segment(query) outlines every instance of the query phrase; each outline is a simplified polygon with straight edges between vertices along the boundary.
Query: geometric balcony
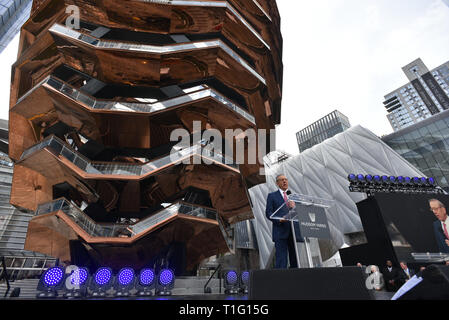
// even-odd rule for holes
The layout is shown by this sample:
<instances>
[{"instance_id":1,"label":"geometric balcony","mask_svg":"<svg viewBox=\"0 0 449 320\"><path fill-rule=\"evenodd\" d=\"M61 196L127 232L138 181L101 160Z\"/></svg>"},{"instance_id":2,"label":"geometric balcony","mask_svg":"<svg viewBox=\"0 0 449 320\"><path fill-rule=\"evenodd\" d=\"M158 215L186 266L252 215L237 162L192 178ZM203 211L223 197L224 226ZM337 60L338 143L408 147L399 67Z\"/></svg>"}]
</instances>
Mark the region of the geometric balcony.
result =
<instances>
[{"instance_id":1,"label":"geometric balcony","mask_svg":"<svg viewBox=\"0 0 449 320\"><path fill-rule=\"evenodd\" d=\"M70 254L67 249L69 245L69 240L73 240L79 237L92 246L98 245L101 249L101 244L106 245L110 248L117 246L127 246L129 251L137 250L133 244L140 242L164 226L165 234L181 226L185 235L189 234L191 229L194 234L188 237L187 245L189 264L198 263L201 259L201 255L195 254L196 246L201 245L202 255L205 248L213 254L233 250L232 238L227 233L220 218L215 210L181 202L171 204L162 210L133 224L101 224L94 221L80 209L65 199L58 199L49 203L40 205L31 221L25 246L27 250L44 252L50 255L57 255L70 261ZM116 257L110 257L111 262L120 265ZM54 240L50 242L39 240L50 238ZM165 228L168 224L172 225L171 229ZM178 238L183 235L172 235ZM154 255L158 252L151 252L150 255ZM66 225L61 227L61 223Z\"/></svg>"},{"instance_id":2,"label":"geometric balcony","mask_svg":"<svg viewBox=\"0 0 449 320\"><path fill-rule=\"evenodd\" d=\"M101 179L142 180L161 171L177 165L181 163L196 163L201 164L200 158L205 164L213 164L234 172L239 173L238 165L234 164L232 159L227 158L215 152L206 146L202 146L201 143L178 151L159 159L142 164L130 163L131 164L108 162L92 162L81 154L69 147L65 143L55 136L51 136L34 146L24 151L18 163L18 164L40 172L45 175L45 168L52 167L47 164L59 162L80 176L84 179ZM33 157L39 157L39 161L33 161ZM44 160L47 166L42 166Z\"/></svg>"},{"instance_id":3,"label":"geometric balcony","mask_svg":"<svg viewBox=\"0 0 449 320\"><path fill-rule=\"evenodd\" d=\"M182 110L194 110L198 111L204 109L213 123L217 123L217 128L224 136L224 129L234 126L248 128L255 126L255 118L242 108L215 90L205 85L199 85L182 90L184 95L148 103L97 99L53 76L49 76L21 97L11 111L24 117L29 120L35 132L35 136L40 137L39 125L44 120L50 123L58 120L63 122L77 130L86 137L93 139L98 139L100 134L97 129L98 124L106 120L108 115L118 114L123 116L146 116L155 118L170 112L177 112L172 114L173 118ZM77 121L70 120L73 116L77 117ZM198 121L203 119L198 116ZM36 100L41 102L36 104ZM77 109L77 113L72 112ZM106 119L102 119L103 114ZM66 108L70 105L71 109Z\"/></svg>"}]
</instances>

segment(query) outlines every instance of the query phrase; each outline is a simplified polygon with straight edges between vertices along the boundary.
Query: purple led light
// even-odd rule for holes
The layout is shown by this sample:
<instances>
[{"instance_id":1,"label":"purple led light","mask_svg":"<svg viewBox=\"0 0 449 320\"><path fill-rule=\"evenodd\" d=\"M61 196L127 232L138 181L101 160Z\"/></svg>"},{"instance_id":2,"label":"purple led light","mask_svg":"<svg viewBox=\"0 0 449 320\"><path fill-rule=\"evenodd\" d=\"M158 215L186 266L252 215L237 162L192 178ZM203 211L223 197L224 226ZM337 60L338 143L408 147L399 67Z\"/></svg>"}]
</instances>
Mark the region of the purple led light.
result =
<instances>
[{"instance_id":1,"label":"purple led light","mask_svg":"<svg viewBox=\"0 0 449 320\"><path fill-rule=\"evenodd\" d=\"M63 277L64 274L62 269L58 267L54 267L47 270L44 276L44 282L46 286L51 287L57 286L61 281Z\"/></svg>"},{"instance_id":2,"label":"purple led light","mask_svg":"<svg viewBox=\"0 0 449 320\"><path fill-rule=\"evenodd\" d=\"M248 271L244 271L244 273L243 271L241 277L243 284L248 284L249 282L249 277L250 275Z\"/></svg>"},{"instance_id":3,"label":"purple led light","mask_svg":"<svg viewBox=\"0 0 449 320\"><path fill-rule=\"evenodd\" d=\"M128 285L133 281L134 277L134 270L130 268L124 268L119 272L118 279L119 283L123 286L127 286Z\"/></svg>"},{"instance_id":4,"label":"purple led light","mask_svg":"<svg viewBox=\"0 0 449 320\"><path fill-rule=\"evenodd\" d=\"M97 270L95 277L95 281L97 285L101 286L106 284L110 281L112 274L111 270L107 268L99 268L101 269Z\"/></svg>"},{"instance_id":5,"label":"purple led light","mask_svg":"<svg viewBox=\"0 0 449 320\"><path fill-rule=\"evenodd\" d=\"M140 283L145 286L151 285L153 283L155 276L155 274L153 270L151 269L143 269L140 274Z\"/></svg>"},{"instance_id":6,"label":"purple led light","mask_svg":"<svg viewBox=\"0 0 449 320\"><path fill-rule=\"evenodd\" d=\"M88 277L88 273L86 269L84 268L80 268L73 271L70 277L71 277L71 284L76 285L83 285L86 281Z\"/></svg>"},{"instance_id":7,"label":"purple led light","mask_svg":"<svg viewBox=\"0 0 449 320\"><path fill-rule=\"evenodd\" d=\"M229 271L226 275L226 279L227 283L231 285L235 285L237 283L238 279L237 273L234 271Z\"/></svg>"},{"instance_id":8,"label":"purple led light","mask_svg":"<svg viewBox=\"0 0 449 320\"><path fill-rule=\"evenodd\" d=\"M159 277L159 281L161 285L166 286L171 284L174 279L174 276L173 271L172 271L168 269L163 269L160 274Z\"/></svg>"}]
</instances>

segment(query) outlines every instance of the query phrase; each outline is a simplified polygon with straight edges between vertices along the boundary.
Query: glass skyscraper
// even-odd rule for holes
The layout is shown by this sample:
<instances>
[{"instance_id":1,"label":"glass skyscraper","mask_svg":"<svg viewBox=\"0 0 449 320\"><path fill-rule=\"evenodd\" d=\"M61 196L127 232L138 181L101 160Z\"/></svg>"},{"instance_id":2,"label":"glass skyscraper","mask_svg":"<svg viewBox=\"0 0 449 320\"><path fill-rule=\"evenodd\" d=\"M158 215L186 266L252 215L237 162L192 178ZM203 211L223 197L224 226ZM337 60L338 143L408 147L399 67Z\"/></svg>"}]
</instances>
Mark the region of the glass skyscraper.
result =
<instances>
[{"instance_id":1,"label":"glass skyscraper","mask_svg":"<svg viewBox=\"0 0 449 320\"><path fill-rule=\"evenodd\" d=\"M33 0L0 0L0 53L5 49L19 31L21 27L26 21L29 17Z\"/></svg>"},{"instance_id":2,"label":"glass skyscraper","mask_svg":"<svg viewBox=\"0 0 449 320\"><path fill-rule=\"evenodd\" d=\"M449 109L418 123L383 137L382 140L413 165L422 171L427 177L435 177L439 185L448 192L449 190Z\"/></svg>"},{"instance_id":3,"label":"glass skyscraper","mask_svg":"<svg viewBox=\"0 0 449 320\"><path fill-rule=\"evenodd\" d=\"M332 137L339 133L344 131L351 127L348 117L343 114L337 110L336 110L329 114L305 128L300 131L296 134L300 153L322 142L327 139Z\"/></svg>"},{"instance_id":4,"label":"glass skyscraper","mask_svg":"<svg viewBox=\"0 0 449 320\"><path fill-rule=\"evenodd\" d=\"M449 109L449 62L446 63L430 71L420 58L402 68L410 82L385 96L384 106L388 113L387 117L394 131L397 131L419 122L443 111Z\"/></svg>"}]
</instances>

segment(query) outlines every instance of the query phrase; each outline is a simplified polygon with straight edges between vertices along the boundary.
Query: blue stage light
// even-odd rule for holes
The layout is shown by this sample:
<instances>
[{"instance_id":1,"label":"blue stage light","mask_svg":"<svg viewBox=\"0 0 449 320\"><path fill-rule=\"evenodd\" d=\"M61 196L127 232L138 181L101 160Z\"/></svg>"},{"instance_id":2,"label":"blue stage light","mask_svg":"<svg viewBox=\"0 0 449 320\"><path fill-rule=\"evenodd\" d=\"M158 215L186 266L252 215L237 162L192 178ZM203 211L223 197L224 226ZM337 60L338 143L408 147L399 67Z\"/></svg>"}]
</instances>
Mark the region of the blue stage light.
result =
<instances>
[{"instance_id":1,"label":"blue stage light","mask_svg":"<svg viewBox=\"0 0 449 320\"><path fill-rule=\"evenodd\" d=\"M166 268L167 269L163 269L159 272L158 279L156 289L156 293L161 296L171 295L171 289L174 287L175 277L174 271Z\"/></svg>"},{"instance_id":2,"label":"blue stage light","mask_svg":"<svg viewBox=\"0 0 449 320\"><path fill-rule=\"evenodd\" d=\"M230 271L226 274L226 281L229 285L233 285L237 284L238 279L237 274L234 270Z\"/></svg>"},{"instance_id":3,"label":"blue stage light","mask_svg":"<svg viewBox=\"0 0 449 320\"><path fill-rule=\"evenodd\" d=\"M358 176L357 174L357 181L360 182L365 182L365 176L363 174L359 174Z\"/></svg>"},{"instance_id":4,"label":"blue stage light","mask_svg":"<svg viewBox=\"0 0 449 320\"><path fill-rule=\"evenodd\" d=\"M168 269L163 269L160 274L159 277L159 283L164 286L167 286L171 284L174 279L174 275L172 270Z\"/></svg>"},{"instance_id":5,"label":"blue stage light","mask_svg":"<svg viewBox=\"0 0 449 320\"><path fill-rule=\"evenodd\" d=\"M57 290L59 290L63 287L64 281L63 281L65 277L64 268L59 266L55 266L48 269L42 274L37 287L38 292L36 296L38 298L53 298L58 296Z\"/></svg>"},{"instance_id":6,"label":"blue stage light","mask_svg":"<svg viewBox=\"0 0 449 320\"><path fill-rule=\"evenodd\" d=\"M384 183L388 183L389 181L389 177L385 175L384 174L381 178L382 182Z\"/></svg>"},{"instance_id":7,"label":"blue stage light","mask_svg":"<svg viewBox=\"0 0 449 320\"><path fill-rule=\"evenodd\" d=\"M241 291L245 294L249 293L248 292L249 283L250 279L250 275L249 271L243 271L240 275L240 283Z\"/></svg>"},{"instance_id":8,"label":"blue stage light","mask_svg":"<svg viewBox=\"0 0 449 320\"><path fill-rule=\"evenodd\" d=\"M417 177L413 177L412 180L413 184L418 185L420 184L421 180Z\"/></svg>"},{"instance_id":9,"label":"blue stage light","mask_svg":"<svg viewBox=\"0 0 449 320\"><path fill-rule=\"evenodd\" d=\"M140 278L140 284L144 286L149 286L153 284L154 283L155 275L154 271L152 269L146 268L148 269L142 269L140 275L139 280Z\"/></svg>"},{"instance_id":10,"label":"blue stage light","mask_svg":"<svg viewBox=\"0 0 449 320\"><path fill-rule=\"evenodd\" d=\"M398 176L397 178L397 182L401 184L404 184L405 180L403 176Z\"/></svg>"},{"instance_id":11,"label":"blue stage light","mask_svg":"<svg viewBox=\"0 0 449 320\"><path fill-rule=\"evenodd\" d=\"M128 286L134 279L134 270L130 268L124 268L119 272L118 277L118 281L120 285L124 286Z\"/></svg>"},{"instance_id":12,"label":"blue stage light","mask_svg":"<svg viewBox=\"0 0 449 320\"><path fill-rule=\"evenodd\" d=\"M373 176L369 174L365 176L365 180L370 183L373 182Z\"/></svg>"},{"instance_id":13,"label":"blue stage light","mask_svg":"<svg viewBox=\"0 0 449 320\"><path fill-rule=\"evenodd\" d=\"M355 174L349 174L348 176L348 180L351 182L356 182L357 178Z\"/></svg>"},{"instance_id":14,"label":"blue stage light","mask_svg":"<svg viewBox=\"0 0 449 320\"><path fill-rule=\"evenodd\" d=\"M108 284L111 279L112 275L112 273L110 269L108 268L101 268L96 272L95 277L95 281L97 285L102 286Z\"/></svg>"},{"instance_id":15,"label":"blue stage light","mask_svg":"<svg viewBox=\"0 0 449 320\"><path fill-rule=\"evenodd\" d=\"M54 267L49 269L45 272L44 279L44 284L49 287L55 287L60 284L64 276L64 273L61 267Z\"/></svg>"},{"instance_id":16,"label":"blue stage light","mask_svg":"<svg viewBox=\"0 0 449 320\"><path fill-rule=\"evenodd\" d=\"M227 270L229 271L225 271L224 278L225 293L228 294L238 294L239 292L239 278L237 272L234 270Z\"/></svg>"},{"instance_id":17,"label":"blue stage light","mask_svg":"<svg viewBox=\"0 0 449 320\"><path fill-rule=\"evenodd\" d=\"M394 176L389 176L389 178L388 179L391 184L396 182L396 177Z\"/></svg>"},{"instance_id":18,"label":"blue stage light","mask_svg":"<svg viewBox=\"0 0 449 320\"><path fill-rule=\"evenodd\" d=\"M140 271L139 277L139 281L136 281L135 287L136 287L138 297L139 296L151 296L153 295L152 290L155 286L155 283L156 275L153 269L149 268L145 268Z\"/></svg>"},{"instance_id":19,"label":"blue stage light","mask_svg":"<svg viewBox=\"0 0 449 320\"><path fill-rule=\"evenodd\" d=\"M378 175L374 175L373 178L374 182L377 183L381 183L381 177Z\"/></svg>"},{"instance_id":20,"label":"blue stage light","mask_svg":"<svg viewBox=\"0 0 449 320\"><path fill-rule=\"evenodd\" d=\"M426 185L427 183L427 178L423 177L421 179L421 183L422 185Z\"/></svg>"},{"instance_id":21,"label":"blue stage light","mask_svg":"<svg viewBox=\"0 0 449 320\"><path fill-rule=\"evenodd\" d=\"M427 180L428 184L431 186L435 186L436 184L436 182L434 178L433 177L429 177Z\"/></svg>"},{"instance_id":22,"label":"blue stage light","mask_svg":"<svg viewBox=\"0 0 449 320\"><path fill-rule=\"evenodd\" d=\"M88 272L86 268L79 268L75 270L74 270L72 274L70 276L71 280L71 284L81 286L85 284L88 278Z\"/></svg>"},{"instance_id":23,"label":"blue stage light","mask_svg":"<svg viewBox=\"0 0 449 320\"><path fill-rule=\"evenodd\" d=\"M83 267L81 268L74 266L68 266L66 269L66 274L69 276L66 278L64 291L64 297L69 298L77 298L84 297L87 293L87 286L89 277L89 273L87 269Z\"/></svg>"},{"instance_id":24,"label":"blue stage light","mask_svg":"<svg viewBox=\"0 0 449 320\"><path fill-rule=\"evenodd\" d=\"M409 177L405 177L404 180L405 180L405 184L407 185L411 184L411 178Z\"/></svg>"},{"instance_id":25,"label":"blue stage light","mask_svg":"<svg viewBox=\"0 0 449 320\"><path fill-rule=\"evenodd\" d=\"M113 284L112 278L112 272L111 268L105 267L100 267L96 272L92 278L89 286L91 291L92 291L92 296L104 296L106 295L106 291L110 289Z\"/></svg>"}]
</instances>

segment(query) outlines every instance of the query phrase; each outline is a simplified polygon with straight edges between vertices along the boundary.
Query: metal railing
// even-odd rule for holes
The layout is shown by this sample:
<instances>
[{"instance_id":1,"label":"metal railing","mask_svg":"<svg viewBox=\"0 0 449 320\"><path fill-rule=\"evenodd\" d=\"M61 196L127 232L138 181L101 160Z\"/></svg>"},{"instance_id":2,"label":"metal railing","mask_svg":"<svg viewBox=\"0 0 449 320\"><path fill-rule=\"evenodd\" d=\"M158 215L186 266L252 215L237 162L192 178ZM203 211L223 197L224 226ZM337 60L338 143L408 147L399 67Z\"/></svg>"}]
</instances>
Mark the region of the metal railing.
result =
<instances>
[{"instance_id":1,"label":"metal railing","mask_svg":"<svg viewBox=\"0 0 449 320\"><path fill-rule=\"evenodd\" d=\"M17 105L21 102L34 91L43 86L47 86L59 92L67 97L80 102L92 109L99 110L124 111L131 112L152 113L190 103L210 97L232 111L242 116L248 121L255 125L255 117L233 102L213 89L206 85L200 85L192 88L184 89L185 95L151 103L122 102L107 100L100 100L91 96L55 77L50 75L34 87L26 94L19 99Z\"/></svg>"},{"instance_id":2,"label":"metal railing","mask_svg":"<svg viewBox=\"0 0 449 320\"><path fill-rule=\"evenodd\" d=\"M214 210L181 202L173 204L152 215L133 224L102 224L96 222L75 205L71 203L65 198L61 198L51 202L39 205L35 213L36 216L50 213L58 211L62 211L74 222L92 237L99 237L114 238L122 236L135 236L155 226L161 222L180 213L193 216L205 218L213 220L217 220L217 212Z\"/></svg>"},{"instance_id":3,"label":"metal railing","mask_svg":"<svg viewBox=\"0 0 449 320\"><path fill-rule=\"evenodd\" d=\"M89 174L104 175L115 175L142 176L158 170L173 163L177 163L195 155L203 158L205 157L217 162L238 170L238 164L234 164L232 159L215 152L209 147L201 145L196 145L183 149L161 158L144 164L129 164L109 162L92 162L82 155L68 146L60 139L52 135L36 145L24 151L20 159L22 161L34 153L41 149L48 148L51 152L57 156L62 156L74 164L80 169Z\"/></svg>"},{"instance_id":4,"label":"metal railing","mask_svg":"<svg viewBox=\"0 0 449 320\"><path fill-rule=\"evenodd\" d=\"M49 30L52 34L57 34L79 41L81 41L96 48L102 48L120 50L125 50L135 52L140 52L152 54L168 54L189 51L187 50L210 49L219 47L221 49L265 85L266 85L266 80L243 59L221 40L218 39L214 40L192 42L160 46L142 44L138 43L128 43L111 40L107 40L99 39L69 28L57 23L55 23Z\"/></svg>"},{"instance_id":5,"label":"metal railing","mask_svg":"<svg viewBox=\"0 0 449 320\"><path fill-rule=\"evenodd\" d=\"M55 265L57 259L50 257L35 256L7 255L3 255L4 262L2 260L3 267L0 271L0 279L4 278L7 284L12 281L28 278L40 277L43 272L49 268Z\"/></svg>"}]
</instances>

